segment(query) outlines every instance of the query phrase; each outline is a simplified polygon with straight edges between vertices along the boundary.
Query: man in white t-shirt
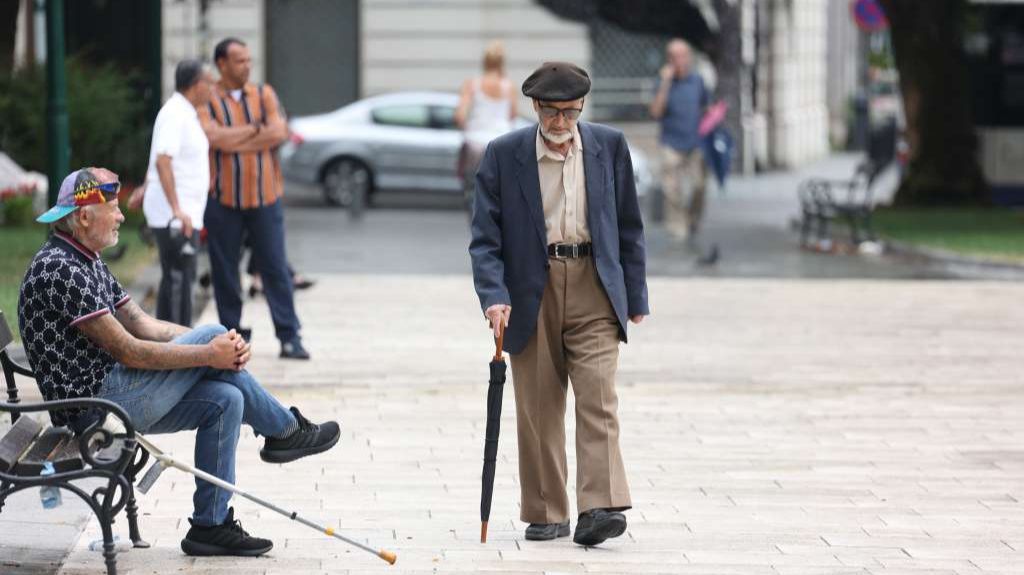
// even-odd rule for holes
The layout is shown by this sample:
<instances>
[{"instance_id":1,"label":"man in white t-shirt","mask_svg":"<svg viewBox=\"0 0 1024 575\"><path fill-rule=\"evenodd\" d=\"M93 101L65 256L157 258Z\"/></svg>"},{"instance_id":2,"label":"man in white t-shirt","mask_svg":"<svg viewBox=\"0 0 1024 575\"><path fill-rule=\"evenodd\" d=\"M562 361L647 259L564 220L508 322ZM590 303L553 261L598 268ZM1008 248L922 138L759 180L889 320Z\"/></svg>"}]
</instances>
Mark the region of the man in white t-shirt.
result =
<instances>
[{"instance_id":1,"label":"man in white t-shirt","mask_svg":"<svg viewBox=\"0 0 1024 575\"><path fill-rule=\"evenodd\" d=\"M198 60L184 60L178 64L175 73L175 92L158 113L154 126L143 206L144 214L157 242L162 270L156 313L158 319L188 326L192 325L192 290L196 276L196 253L209 191L209 143L198 117L197 108L207 105L211 98L213 79L209 70Z\"/></svg>"}]
</instances>

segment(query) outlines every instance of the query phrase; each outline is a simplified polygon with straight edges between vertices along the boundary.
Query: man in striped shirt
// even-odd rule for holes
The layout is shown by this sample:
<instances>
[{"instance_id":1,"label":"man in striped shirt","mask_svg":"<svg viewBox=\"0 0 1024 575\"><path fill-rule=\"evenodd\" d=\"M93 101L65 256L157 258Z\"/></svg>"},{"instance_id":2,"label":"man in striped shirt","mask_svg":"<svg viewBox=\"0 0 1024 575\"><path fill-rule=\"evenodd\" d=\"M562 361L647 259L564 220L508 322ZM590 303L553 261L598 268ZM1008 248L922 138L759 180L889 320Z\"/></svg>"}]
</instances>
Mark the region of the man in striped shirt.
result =
<instances>
[{"instance_id":1,"label":"man in striped shirt","mask_svg":"<svg viewBox=\"0 0 1024 575\"><path fill-rule=\"evenodd\" d=\"M211 197L204 217L208 235L214 291L220 322L229 328L239 329L242 306L239 272L243 233L249 236L257 269L261 275L276 334L281 343L281 358L306 359L310 357L299 338L300 323L295 311L292 280L287 268L285 250L282 196L284 183L273 150L287 138L287 127L273 89L267 84L256 85L249 82L251 59L247 46L238 38L226 38L215 46L214 61L221 75L209 106L200 112L201 121L210 141Z\"/></svg>"}]
</instances>

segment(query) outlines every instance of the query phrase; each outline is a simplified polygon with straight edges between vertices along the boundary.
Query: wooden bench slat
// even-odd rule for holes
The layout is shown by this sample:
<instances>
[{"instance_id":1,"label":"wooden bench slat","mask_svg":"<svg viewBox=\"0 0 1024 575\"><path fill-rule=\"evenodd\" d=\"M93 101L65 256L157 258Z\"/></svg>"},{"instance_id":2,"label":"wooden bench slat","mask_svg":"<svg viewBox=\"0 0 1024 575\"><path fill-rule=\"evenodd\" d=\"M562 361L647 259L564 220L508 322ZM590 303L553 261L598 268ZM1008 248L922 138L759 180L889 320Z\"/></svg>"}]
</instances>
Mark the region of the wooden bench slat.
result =
<instances>
[{"instance_id":1,"label":"wooden bench slat","mask_svg":"<svg viewBox=\"0 0 1024 575\"><path fill-rule=\"evenodd\" d=\"M5 318L2 310L0 310L0 349L6 348L9 344L13 343L14 339L13 334Z\"/></svg>"},{"instance_id":2,"label":"wooden bench slat","mask_svg":"<svg viewBox=\"0 0 1024 575\"><path fill-rule=\"evenodd\" d=\"M84 466L79 454L78 443L71 431L64 427L50 427L42 433L30 450L22 457L15 469L14 473L23 476L39 475L43 469L45 462L49 461L53 463L55 472L60 473L80 469Z\"/></svg>"},{"instance_id":3,"label":"wooden bench slat","mask_svg":"<svg viewBox=\"0 0 1024 575\"><path fill-rule=\"evenodd\" d=\"M12 468L31 446L33 442L42 430L42 424L32 418L22 415L0 441L0 471L6 471Z\"/></svg>"},{"instance_id":4,"label":"wooden bench slat","mask_svg":"<svg viewBox=\"0 0 1024 575\"><path fill-rule=\"evenodd\" d=\"M50 461L53 462L56 472L62 472L76 470L84 468L84 464L79 451L79 444L77 439L72 436L60 446L58 450L51 455Z\"/></svg>"}]
</instances>

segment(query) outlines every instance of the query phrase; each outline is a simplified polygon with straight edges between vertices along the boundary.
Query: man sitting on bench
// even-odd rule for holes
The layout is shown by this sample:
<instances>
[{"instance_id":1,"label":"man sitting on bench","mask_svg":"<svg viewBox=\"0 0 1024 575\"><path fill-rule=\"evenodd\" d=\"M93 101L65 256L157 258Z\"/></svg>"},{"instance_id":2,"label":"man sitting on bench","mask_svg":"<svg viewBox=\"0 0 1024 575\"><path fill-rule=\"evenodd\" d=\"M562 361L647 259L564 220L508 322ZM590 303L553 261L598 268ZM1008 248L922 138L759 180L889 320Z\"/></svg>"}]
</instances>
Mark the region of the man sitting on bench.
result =
<instances>
[{"instance_id":1,"label":"man sitting on bench","mask_svg":"<svg viewBox=\"0 0 1024 575\"><path fill-rule=\"evenodd\" d=\"M244 369L250 358L250 346L236 333L216 324L191 329L152 318L133 302L100 258L99 252L118 243L118 228L124 220L116 199L120 185L116 175L103 168L83 168L68 175L61 185L56 205L37 219L53 225L53 234L32 260L21 287L18 313L22 341L45 400L98 397L120 404L140 432L165 433L196 429L195 463L198 468L233 484L235 480L235 454L242 422L250 425L257 434L267 437L259 455L266 462L283 463L330 449L341 437L338 423L311 424L296 408L286 409ZM247 535L227 505L232 493L197 478L191 527L180 546L189 555L260 555L272 549L272 541ZM54 425L68 425L80 430L89 413L53 412Z\"/></svg>"}]
</instances>

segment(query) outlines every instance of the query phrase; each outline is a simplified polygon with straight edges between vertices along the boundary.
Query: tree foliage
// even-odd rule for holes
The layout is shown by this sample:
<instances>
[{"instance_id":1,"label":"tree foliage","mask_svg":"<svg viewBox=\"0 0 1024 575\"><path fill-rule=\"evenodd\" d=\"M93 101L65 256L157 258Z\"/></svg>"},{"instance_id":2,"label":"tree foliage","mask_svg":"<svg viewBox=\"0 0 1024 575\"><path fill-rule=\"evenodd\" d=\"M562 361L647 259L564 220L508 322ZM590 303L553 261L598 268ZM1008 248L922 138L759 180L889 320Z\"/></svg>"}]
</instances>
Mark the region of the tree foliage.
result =
<instances>
[{"instance_id":1,"label":"tree foliage","mask_svg":"<svg viewBox=\"0 0 1024 575\"><path fill-rule=\"evenodd\" d=\"M87 166L104 166L120 174L123 180L141 180L147 164L150 130L145 121L143 105L130 84L131 78L110 65L93 66L76 57L67 59L67 98L69 119L72 168ZM47 160L46 137L46 82L44 66L21 68L8 77L0 77L0 147L24 168L46 173Z\"/></svg>"}]
</instances>

